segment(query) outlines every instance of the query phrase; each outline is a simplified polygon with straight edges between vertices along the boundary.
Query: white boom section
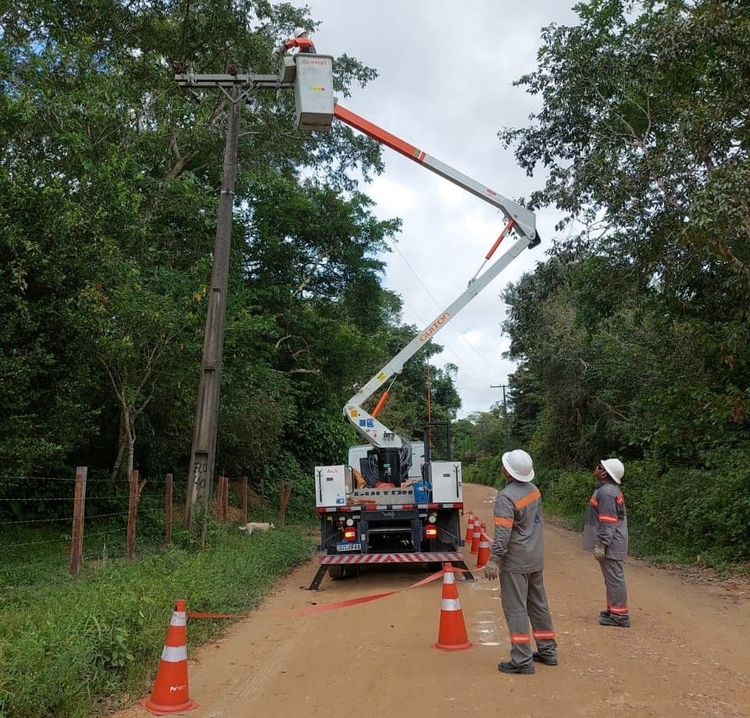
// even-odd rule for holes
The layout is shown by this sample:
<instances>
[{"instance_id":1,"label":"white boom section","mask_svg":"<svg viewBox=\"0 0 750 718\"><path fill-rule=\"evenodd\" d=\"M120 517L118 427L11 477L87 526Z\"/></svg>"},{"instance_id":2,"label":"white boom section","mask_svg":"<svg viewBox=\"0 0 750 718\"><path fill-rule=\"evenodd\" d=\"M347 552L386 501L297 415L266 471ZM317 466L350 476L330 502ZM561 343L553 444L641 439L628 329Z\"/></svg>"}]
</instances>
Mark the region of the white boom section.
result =
<instances>
[{"instance_id":1,"label":"white boom section","mask_svg":"<svg viewBox=\"0 0 750 718\"><path fill-rule=\"evenodd\" d=\"M523 235L481 275L472 279L465 290L446 310L441 313L416 337L380 370L349 400L344 409L344 414L359 433L371 444L380 448L401 447L402 439L362 408L362 404L369 399L392 375L400 373L406 361L414 355L503 270L531 243L533 236ZM485 261L489 259L502 240L514 227L514 221L510 221L486 257Z\"/></svg>"},{"instance_id":2,"label":"white boom section","mask_svg":"<svg viewBox=\"0 0 750 718\"><path fill-rule=\"evenodd\" d=\"M493 205L503 213L507 221L515 221L517 234L529 237L532 243L537 244L539 239L536 227L536 219L534 213L524 207L431 156L425 152L336 103L333 116L414 161L433 172L461 187L477 197Z\"/></svg>"}]
</instances>

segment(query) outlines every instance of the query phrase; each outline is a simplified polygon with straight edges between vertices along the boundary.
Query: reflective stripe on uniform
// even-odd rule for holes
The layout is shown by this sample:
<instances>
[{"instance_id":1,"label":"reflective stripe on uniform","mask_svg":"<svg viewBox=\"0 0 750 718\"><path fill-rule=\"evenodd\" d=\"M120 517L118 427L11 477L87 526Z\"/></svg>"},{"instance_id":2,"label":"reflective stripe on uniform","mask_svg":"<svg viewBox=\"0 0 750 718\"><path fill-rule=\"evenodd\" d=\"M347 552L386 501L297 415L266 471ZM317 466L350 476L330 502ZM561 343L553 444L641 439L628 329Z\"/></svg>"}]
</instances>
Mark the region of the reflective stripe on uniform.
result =
<instances>
[{"instance_id":1,"label":"reflective stripe on uniform","mask_svg":"<svg viewBox=\"0 0 750 718\"><path fill-rule=\"evenodd\" d=\"M513 528L514 524L514 518L498 517L494 517L494 525L499 526L506 528Z\"/></svg>"},{"instance_id":2,"label":"reflective stripe on uniform","mask_svg":"<svg viewBox=\"0 0 750 718\"><path fill-rule=\"evenodd\" d=\"M555 635L554 631L550 630L541 630L539 631L533 631L533 637L538 640L555 640Z\"/></svg>"},{"instance_id":3,"label":"reflective stripe on uniform","mask_svg":"<svg viewBox=\"0 0 750 718\"><path fill-rule=\"evenodd\" d=\"M629 613L628 606L622 607L609 606L610 613L617 615L624 615Z\"/></svg>"},{"instance_id":4,"label":"reflective stripe on uniform","mask_svg":"<svg viewBox=\"0 0 750 718\"><path fill-rule=\"evenodd\" d=\"M530 639L529 634L510 634L510 640L511 644L530 644Z\"/></svg>"},{"instance_id":5,"label":"reflective stripe on uniform","mask_svg":"<svg viewBox=\"0 0 750 718\"><path fill-rule=\"evenodd\" d=\"M603 514L599 516L599 521L602 522L612 523L616 523L618 522L618 518L616 516L606 515Z\"/></svg>"},{"instance_id":6,"label":"reflective stripe on uniform","mask_svg":"<svg viewBox=\"0 0 750 718\"><path fill-rule=\"evenodd\" d=\"M516 509L520 510L536 500L541 498L541 494L539 490L535 489L531 493L514 503Z\"/></svg>"}]
</instances>

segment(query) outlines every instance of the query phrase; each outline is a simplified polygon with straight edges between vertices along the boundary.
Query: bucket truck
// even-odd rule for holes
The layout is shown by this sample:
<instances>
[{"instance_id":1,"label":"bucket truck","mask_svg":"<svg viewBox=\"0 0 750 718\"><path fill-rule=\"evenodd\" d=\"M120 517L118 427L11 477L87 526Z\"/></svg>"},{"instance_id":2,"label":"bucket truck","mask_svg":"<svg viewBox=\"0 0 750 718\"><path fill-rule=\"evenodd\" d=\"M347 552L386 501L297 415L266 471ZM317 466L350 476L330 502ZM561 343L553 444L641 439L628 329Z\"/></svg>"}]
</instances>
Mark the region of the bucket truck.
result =
<instances>
[{"instance_id":1,"label":"bucket truck","mask_svg":"<svg viewBox=\"0 0 750 718\"><path fill-rule=\"evenodd\" d=\"M432 461L427 431L423 442L409 442L381 423L377 417L388 389L370 413L363 405L403 368L404 364L440 331L481 291L525 249L540 244L534 214L519 204L482 185L334 102L333 116L500 209L506 220L504 228L465 290L347 401L343 411L346 418L367 443L350 448L346 462L338 465L315 467L316 510L320 520L319 569L309 588L317 590L327 571L335 579L358 571L360 566L370 564L424 563L439 566L446 561L466 569L460 549L463 544L459 522L463 506L461 464L450 460ZM487 266L501 243L507 237L514 241L505 252ZM467 568L466 579L473 579Z\"/></svg>"}]
</instances>

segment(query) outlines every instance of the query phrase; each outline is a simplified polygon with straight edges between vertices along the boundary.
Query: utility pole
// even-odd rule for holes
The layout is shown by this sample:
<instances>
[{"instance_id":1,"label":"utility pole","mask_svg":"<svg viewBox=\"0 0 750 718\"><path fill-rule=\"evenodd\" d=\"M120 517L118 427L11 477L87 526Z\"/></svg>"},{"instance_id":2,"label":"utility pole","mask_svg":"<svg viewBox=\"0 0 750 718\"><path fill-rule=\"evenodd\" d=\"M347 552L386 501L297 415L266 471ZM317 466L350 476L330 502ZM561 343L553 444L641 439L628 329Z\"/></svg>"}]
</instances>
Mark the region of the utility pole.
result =
<instances>
[{"instance_id":1,"label":"utility pole","mask_svg":"<svg viewBox=\"0 0 750 718\"><path fill-rule=\"evenodd\" d=\"M226 307L234 195L238 161L238 146L240 111L249 94L258 89L294 88L292 82L285 83L276 75L238 74L230 67L230 74L197 75L191 72L175 75L175 79L181 87L188 88L193 94L200 88L219 88L229 100L230 106L214 252L211 282L193 441L191 453L184 521L186 528L192 528L196 504L201 500L204 517L204 540L211 500L216 446Z\"/></svg>"},{"instance_id":2,"label":"utility pole","mask_svg":"<svg viewBox=\"0 0 750 718\"><path fill-rule=\"evenodd\" d=\"M490 388L501 388L503 395L503 418L505 441L505 448L506 452L511 450L510 447L510 440L508 416L506 397L506 385L490 385Z\"/></svg>"}]
</instances>

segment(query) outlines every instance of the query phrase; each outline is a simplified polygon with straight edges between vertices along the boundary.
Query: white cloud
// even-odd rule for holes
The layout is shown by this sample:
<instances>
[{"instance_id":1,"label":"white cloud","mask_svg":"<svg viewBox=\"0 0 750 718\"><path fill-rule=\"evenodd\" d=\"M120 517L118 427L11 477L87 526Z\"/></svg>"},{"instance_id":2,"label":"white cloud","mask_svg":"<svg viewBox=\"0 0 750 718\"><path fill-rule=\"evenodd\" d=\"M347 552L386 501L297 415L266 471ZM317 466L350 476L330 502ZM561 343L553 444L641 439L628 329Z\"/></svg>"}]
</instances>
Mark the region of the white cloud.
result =
<instances>
[{"instance_id":1,"label":"white cloud","mask_svg":"<svg viewBox=\"0 0 750 718\"><path fill-rule=\"evenodd\" d=\"M575 23L575 15L561 0L525 0L521 3L504 0L477 0L456 4L454 0L381 0L371 3L343 0L293 0L292 5L309 8L312 19L322 23L313 36L318 52L335 56L345 53L376 69L380 76L365 88L352 87L352 98L341 98L341 104L478 182L511 199L526 195L543 184L544 177L529 178L516 164L511 150L505 150L496 135L501 128L526 125L529 114L539 109L539 101L512 82L535 69L541 28L552 23ZM425 327L467 287L505 223L498 210L388 148L384 149L385 173L363 189L377 204L375 212L380 218L400 217L404 221L393 252L387 256L386 285L404 297L404 322ZM505 287L533 269L551 243L558 214L549 210L536 216L543 245L524 252L437 335L436 341L446 349L434 359L437 366L450 362L459 366L457 387L464 403L460 415L486 410L502 399L502 390L490 386L504 384L515 367L501 356L510 342L499 328L507 310L500 297Z\"/></svg>"},{"instance_id":2,"label":"white cloud","mask_svg":"<svg viewBox=\"0 0 750 718\"><path fill-rule=\"evenodd\" d=\"M376 202L378 206L377 214L383 217L401 216L414 210L418 203L418 194L401 183L381 175L365 188L366 194Z\"/></svg>"}]
</instances>

